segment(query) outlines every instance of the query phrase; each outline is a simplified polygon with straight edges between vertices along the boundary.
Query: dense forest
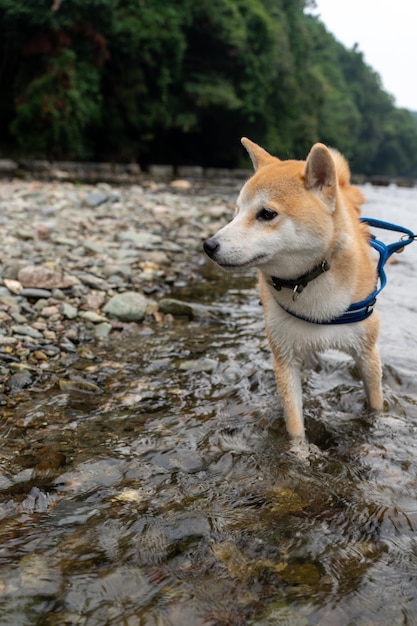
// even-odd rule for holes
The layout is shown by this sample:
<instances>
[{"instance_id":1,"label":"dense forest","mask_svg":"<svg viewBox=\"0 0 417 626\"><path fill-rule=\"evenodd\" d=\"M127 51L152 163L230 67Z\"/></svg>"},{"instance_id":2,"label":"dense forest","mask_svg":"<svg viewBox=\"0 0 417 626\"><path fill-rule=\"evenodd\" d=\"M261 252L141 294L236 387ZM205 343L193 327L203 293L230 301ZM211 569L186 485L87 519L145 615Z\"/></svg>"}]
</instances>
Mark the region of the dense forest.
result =
<instances>
[{"instance_id":1,"label":"dense forest","mask_svg":"<svg viewBox=\"0 0 417 626\"><path fill-rule=\"evenodd\" d=\"M407 110L396 108L392 97L383 90L379 76L366 63L359 49L345 49L307 9L315 3L307 0L101 0L0 0L0 156L64 159L134 161L145 167L150 163L194 164L233 167L248 163L238 139L245 134L283 158L304 158L312 143L319 140L338 148L347 156L355 173L417 176L417 117Z\"/></svg>"}]
</instances>

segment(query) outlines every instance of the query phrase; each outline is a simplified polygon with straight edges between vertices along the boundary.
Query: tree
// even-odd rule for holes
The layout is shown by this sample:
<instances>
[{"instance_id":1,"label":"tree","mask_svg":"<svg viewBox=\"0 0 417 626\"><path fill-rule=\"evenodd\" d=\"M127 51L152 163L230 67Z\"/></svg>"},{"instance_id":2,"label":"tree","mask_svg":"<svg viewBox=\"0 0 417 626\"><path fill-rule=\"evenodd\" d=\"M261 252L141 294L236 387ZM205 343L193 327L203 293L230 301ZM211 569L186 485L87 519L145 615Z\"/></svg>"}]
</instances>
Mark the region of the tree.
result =
<instances>
[{"instance_id":1,"label":"tree","mask_svg":"<svg viewBox=\"0 0 417 626\"><path fill-rule=\"evenodd\" d=\"M416 175L416 149L417 119L407 111L396 109L391 97L383 90L378 75L367 65L359 49L347 50L329 33L319 19L305 12L306 7L314 4L314 0L92 0L0 0L0 149L4 154L51 158L137 160L144 166L152 162L189 163L233 167L248 162L238 140L246 134L282 158L304 158L314 141L321 141L338 148L348 157L353 171Z\"/></svg>"}]
</instances>

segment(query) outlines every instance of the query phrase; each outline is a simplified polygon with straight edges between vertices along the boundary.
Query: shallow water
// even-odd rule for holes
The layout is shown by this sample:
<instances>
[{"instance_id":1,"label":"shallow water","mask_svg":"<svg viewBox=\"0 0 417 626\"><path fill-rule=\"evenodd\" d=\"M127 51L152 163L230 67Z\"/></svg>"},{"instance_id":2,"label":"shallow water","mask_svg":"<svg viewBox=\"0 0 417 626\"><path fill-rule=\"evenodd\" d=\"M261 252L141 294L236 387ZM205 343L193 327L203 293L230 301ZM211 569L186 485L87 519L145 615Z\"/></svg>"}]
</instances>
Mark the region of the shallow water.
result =
<instances>
[{"instance_id":1,"label":"shallow water","mask_svg":"<svg viewBox=\"0 0 417 626\"><path fill-rule=\"evenodd\" d=\"M104 343L91 346L46 385L14 395L1 420L0 529L0 624L5 625L126 625L130 626L269 625L371 626L417 624L417 362L416 312L417 246L410 245L388 268L388 285L377 301L382 318L381 347L387 408L381 416L370 415L364 407L363 387L349 358L332 352L319 356L304 371L305 407L308 437L315 447L308 459L298 459L290 449L278 399L253 275L226 277L208 270L202 257L195 284L178 289L174 296L218 307L210 318L138 325ZM367 215L417 229L417 190L366 187Z\"/></svg>"}]
</instances>

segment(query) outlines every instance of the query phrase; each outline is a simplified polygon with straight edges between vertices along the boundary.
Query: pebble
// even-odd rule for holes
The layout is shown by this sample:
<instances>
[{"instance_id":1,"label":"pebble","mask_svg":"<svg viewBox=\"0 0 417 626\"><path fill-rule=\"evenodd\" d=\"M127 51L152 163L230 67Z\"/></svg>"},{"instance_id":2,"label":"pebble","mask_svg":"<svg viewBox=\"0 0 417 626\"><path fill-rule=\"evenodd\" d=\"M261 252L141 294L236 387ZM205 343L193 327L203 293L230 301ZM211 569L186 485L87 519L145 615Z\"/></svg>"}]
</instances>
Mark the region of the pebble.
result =
<instances>
[{"instance_id":1,"label":"pebble","mask_svg":"<svg viewBox=\"0 0 417 626\"><path fill-rule=\"evenodd\" d=\"M61 305L61 312L64 317L71 320L77 317L78 313L78 309L74 306L69 303L65 302Z\"/></svg>"},{"instance_id":2,"label":"pebble","mask_svg":"<svg viewBox=\"0 0 417 626\"><path fill-rule=\"evenodd\" d=\"M44 298L48 298L52 296L52 292L48 290L44 289L34 288L24 288L20 291L20 295L29 299L30 298L37 299Z\"/></svg>"},{"instance_id":3,"label":"pebble","mask_svg":"<svg viewBox=\"0 0 417 626\"><path fill-rule=\"evenodd\" d=\"M84 319L93 323L99 323L106 322L107 318L94 312L95 311L80 311L79 313L79 317Z\"/></svg>"},{"instance_id":4,"label":"pebble","mask_svg":"<svg viewBox=\"0 0 417 626\"><path fill-rule=\"evenodd\" d=\"M159 311L163 313L181 317L186 317L191 320L194 316L192 306L186 302L180 301L175 299L167 298L162 298L159 303Z\"/></svg>"},{"instance_id":5,"label":"pebble","mask_svg":"<svg viewBox=\"0 0 417 626\"><path fill-rule=\"evenodd\" d=\"M18 335L22 335L37 339L43 337L42 333L33 327L21 325L13 325L11 328L13 334Z\"/></svg>"},{"instance_id":6,"label":"pebble","mask_svg":"<svg viewBox=\"0 0 417 626\"><path fill-rule=\"evenodd\" d=\"M140 248L151 249L156 245L162 245L163 241L162 237L145 231L139 232L131 230L123 232L123 230L119 235L120 241L130 241L136 246Z\"/></svg>"},{"instance_id":7,"label":"pebble","mask_svg":"<svg viewBox=\"0 0 417 626\"><path fill-rule=\"evenodd\" d=\"M122 321L134 321L138 322L143 320L146 314L147 309L150 302L145 296L135 292L127 292L116 295L108 302L104 308L104 312Z\"/></svg>"},{"instance_id":8,"label":"pebble","mask_svg":"<svg viewBox=\"0 0 417 626\"><path fill-rule=\"evenodd\" d=\"M46 289L49 290L55 288L67 288L72 286L78 282L77 278L58 271L53 270L43 266L34 266L30 265L22 268L18 274L18 280L24 288Z\"/></svg>"},{"instance_id":9,"label":"pebble","mask_svg":"<svg viewBox=\"0 0 417 626\"><path fill-rule=\"evenodd\" d=\"M23 287L23 285L18 280L5 278L4 281L4 285L6 286L7 290L13 294L18 294L22 291Z\"/></svg>"},{"instance_id":10,"label":"pebble","mask_svg":"<svg viewBox=\"0 0 417 626\"><path fill-rule=\"evenodd\" d=\"M109 195L100 191L96 191L91 193L90 193L85 197L83 202L86 206L91 207L96 207L108 201L109 197Z\"/></svg>"},{"instance_id":11,"label":"pebble","mask_svg":"<svg viewBox=\"0 0 417 626\"><path fill-rule=\"evenodd\" d=\"M239 183L229 189L230 197L223 190L217 196L212 187L193 189L194 184L183 178L172 185L147 181L146 185L74 184L65 180L51 182L31 180L1 179L0 184L0 211L2 226L2 244L0 250L0 397L39 384L39 371L48 367L48 359L58 364L64 372L66 363L80 357L83 345L95 340L102 342L110 335L123 331L126 323L146 324L173 323L173 316L197 317L203 314L194 304L170 298L171 289L195 281L196 268L202 261L201 241L209 234L216 231L232 214ZM196 370L210 366L201 362L187 365ZM23 366L19 372L12 368L16 365Z\"/></svg>"},{"instance_id":12,"label":"pebble","mask_svg":"<svg viewBox=\"0 0 417 626\"><path fill-rule=\"evenodd\" d=\"M98 339L102 339L108 336L110 333L112 329L112 325L108 322L104 322L102 323L97 324L94 330L94 337Z\"/></svg>"},{"instance_id":13,"label":"pebble","mask_svg":"<svg viewBox=\"0 0 417 626\"><path fill-rule=\"evenodd\" d=\"M22 389L25 387L29 386L32 381L32 376L28 370L21 370L10 376L7 383L8 388L13 391L17 391Z\"/></svg>"}]
</instances>

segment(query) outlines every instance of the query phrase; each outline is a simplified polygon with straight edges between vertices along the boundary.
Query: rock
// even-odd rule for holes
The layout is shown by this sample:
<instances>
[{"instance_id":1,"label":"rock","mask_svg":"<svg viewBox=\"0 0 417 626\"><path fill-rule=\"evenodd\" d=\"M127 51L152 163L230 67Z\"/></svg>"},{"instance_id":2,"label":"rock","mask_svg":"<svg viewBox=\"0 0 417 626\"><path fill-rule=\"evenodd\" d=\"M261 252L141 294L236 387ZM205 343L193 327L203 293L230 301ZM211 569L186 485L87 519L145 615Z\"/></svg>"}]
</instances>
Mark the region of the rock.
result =
<instances>
[{"instance_id":1,"label":"rock","mask_svg":"<svg viewBox=\"0 0 417 626\"><path fill-rule=\"evenodd\" d=\"M64 273L52 270L43 266L26 266L19 271L18 276L19 282L26 288L35 288L48 289L48 290L56 288L64 289L72 286L79 282L76 277L64 274Z\"/></svg>"},{"instance_id":2,"label":"rock","mask_svg":"<svg viewBox=\"0 0 417 626\"><path fill-rule=\"evenodd\" d=\"M18 342L17 338L15 337L6 336L0 335L0 346L13 346L17 344Z\"/></svg>"},{"instance_id":3,"label":"rock","mask_svg":"<svg viewBox=\"0 0 417 626\"><path fill-rule=\"evenodd\" d=\"M64 317L68 319L74 319L77 317L78 313L78 309L70 304L66 302L64 302L61 306L61 312Z\"/></svg>"},{"instance_id":4,"label":"rock","mask_svg":"<svg viewBox=\"0 0 417 626\"><path fill-rule=\"evenodd\" d=\"M28 321L27 320L25 316L20 314L18 311L15 311L11 313L11 317L16 323L20 324L24 324Z\"/></svg>"},{"instance_id":5,"label":"rock","mask_svg":"<svg viewBox=\"0 0 417 626\"><path fill-rule=\"evenodd\" d=\"M312 563L306 563L302 564L290 564L283 573L282 576L287 583L295 585L316 585L320 580L320 574L318 568Z\"/></svg>"},{"instance_id":6,"label":"rock","mask_svg":"<svg viewBox=\"0 0 417 626\"><path fill-rule=\"evenodd\" d=\"M79 317L84 319L93 323L100 323L105 322L108 320L103 316L98 314L93 311L80 311L79 313Z\"/></svg>"},{"instance_id":7,"label":"rock","mask_svg":"<svg viewBox=\"0 0 417 626\"><path fill-rule=\"evenodd\" d=\"M146 314L147 308L151 301L144 296L135 292L126 292L114 296L109 301L104 308L105 313L122 321L134 321L138 322L143 320Z\"/></svg>"},{"instance_id":8,"label":"rock","mask_svg":"<svg viewBox=\"0 0 417 626\"><path fill-rule=\"evenodd\" d=\"M176 317L186 317L189 319L207 319L207 320L219 317L219 316L228 314L228 311L219 307L213 307L192 303L170 298L162 298L159 302L158 309L161 313L170 314Z\"/></svg>"},{"instance_id":9,"label":"rock","mask_svg":"<svg viewBox=\"0 0 417 626\"><path fill-rule=\"evenodd\" d=\"M214 371L217 366L217 361L213 359L207 358L201 358L199 359L194 359L185 361L179 365L179 369L184 371L195 372L210 372Z\"/></svg>"},{"instance_id":10,"label":"rock","mask_svg":"<svg viewBox=\"0 0 417 626\"><path fill-rule=\"evenodd\" d=\"M96 325L94 331L94 337L97 339L102 339L106 337L110 334L112 329L112 325L111 324L107 322L103 322Z\"/></svg>"},{"instance_id":11,"label":"rock","mask_svg":"<svg viewBox=\"0 0 417 626\"><path fill-rule=\"evenodd\" d=\"M96 207L108 201L109 199L109 194L101 191L94 191L85 197L83 202L85 206L92 207Z\"/></svg>"},{"instance_id":12,"label":"rock","mask_svg":"<svg viewBox=\"0 0 417 626\"><path fill-rule=\"evenodd\" d=\"M163 241L162 237L146 231L140 231L128 230L126 231L122 231L118 236L119 241L129 241L133 243L136 247L144 249L151 248L157 245L161 245Z\"/></svg>"},{"instance_id":13,"label":"rock","mask_svg":"<svg viewBox=\"0 0 417 626\"><path fill-rule=\"evenodd\" d=\"M29 371L24 369L17 372L10 377L7 384L9 388L13 391L17 391L22 389L30 385L32 381L32 377Z\"/></svg>"},{"instance_id":14,"label":"rock","mask_svg":"<svg viewBox=\"0 0 417 626\"><path fill-rule=\"evenodd\" d=\"M50 227L45 224L39 224L35 226L34 234L37 239L43 240L47 240L50 239L51 235L51 231Z\"/></svg>"},{"instance_id":15,"label":"rock","mask_svg":"<svg viewBox=\"0 0 417 626\"><path fill-rule=\"evenodd\" d=\"M177 179L170 182L170 187L171 187L178 190L188 190L192 188L192 184L189 180L181 179Z\"/></svg>"},{"instance_id":16,"label":"rock","mask_svg":"<svg viewBox=\"0 0 417 626\"><path fill-rule=\"evenodd\" d=\"M86 380L82 379L68 380L70 379L60 379L58 382L59 388L63 391L71 393L82 393L95 395L102 394L103 390L96 384Z\"/></svg>"},{"instance_id":17,"label":"rock","mask_svg":"<svg viewBox=\"0 0 417 626\"><path fill-rule=\"evenodd\" d=\"M96 310L102 307L104 303L105 299L105 293L101 291L95 291L84 295L81 298L81 304L83 309L90 310Z\"/></svg>"},{"instance_id":18,"label":"rock","mask_svg":"<svg viewBox=\"0 0 417 626\"><path fill-rule=\"evenodd\" d=\"M174 315L180 317L186 317L189 319L193 319L194 315L193 311L193 307L189 304L185 302L179 300L168 298L163 298L158 305L158 309L161 313Z\"/></svg>"},{"instance_id":19,"label":"rock","mask_svg":"<svg viewBox=\"0 0 417 626\"><path fill-rule=\"evenodd\" d=\"M86 285L95 289L102 290L107 290L107 285L106 281L92 273L83 272L79 274L79 279Z\"/></svg>"},{"instance_id":20,"label":"rock","mask_svg":"<svg viewBox=\"0 0 417 626\"><path fill-rule=\"evenodd\" d=\"M270 626L285 625L285 624L293 626L308 626L312 623L308 619L295 610L286 600L279 600L273 602L268 605L263 615L258 616L253 620L251 619L248 623L249 626Z\"/></svg>"},{"instance_id":21,"label":"rock","mask_svg":"<svg viewBox=\"0 0 417 626\"><path fill-rule=\"evenodd\" d=\"M63 453L58 450L56 450L51 446L46 446L41 448L37 454L36 463L36 469L37 473L43 473L51 471L58 469L66 464L66 457Z\"/></svg>"},{"instance_id":22,"label":"rock","mask_svg":"<svg viewBox=\"0 0 417 626\"><path fill-rule=\"evenodd\" d=\"M23 288L19 295L29 298L35 299L48 298L52 296L52 292L48 290L44 289L30 288Z\"/></svg>"},{"instance_id":23,"label":"rock","mask_svg":"<svg viewBox=\"0 0 417 626\"><path fill-rule=\"evenodd\" d=\"M23 335L28 336L32 338L37 339L43 338L43 335L36 329L30 326L22 325L13 325L11 328L12 332L16 335Z\"/></svg>"},{"instance_id":24,"label":"rock","mask_svg":"<svg viewBox=\"0 0 417 626\"><path fill-rule=\"evenodd\" d=\"M105 249L103 245L90 240L87 240L83 242L83 247L87 250L94 253L99 254L105 251Z\"/></svg>"},{"instance_id":25,"label":"rock","mask_svg":"<svg viewBox=\"0 0 417 626\"><path fill-rule=\"evenodd\" d=\"M22 291L23 287L23 285L19 281L12 279L8 279L6 278L3 280L4 284L10 292L17 295Z\"/></svg>"},{"instance_id":26,"label":"rock","mask_svg":"<svg viewBox=\"0 0 417 626\"><path fill-rule=\"evenodd\" d=\"M48 306L42 307L41 314L44 317L50 317L55 316L59 314L60 310L59 306L55 305L52 305Z\"/></svg>"}]
</instances>

